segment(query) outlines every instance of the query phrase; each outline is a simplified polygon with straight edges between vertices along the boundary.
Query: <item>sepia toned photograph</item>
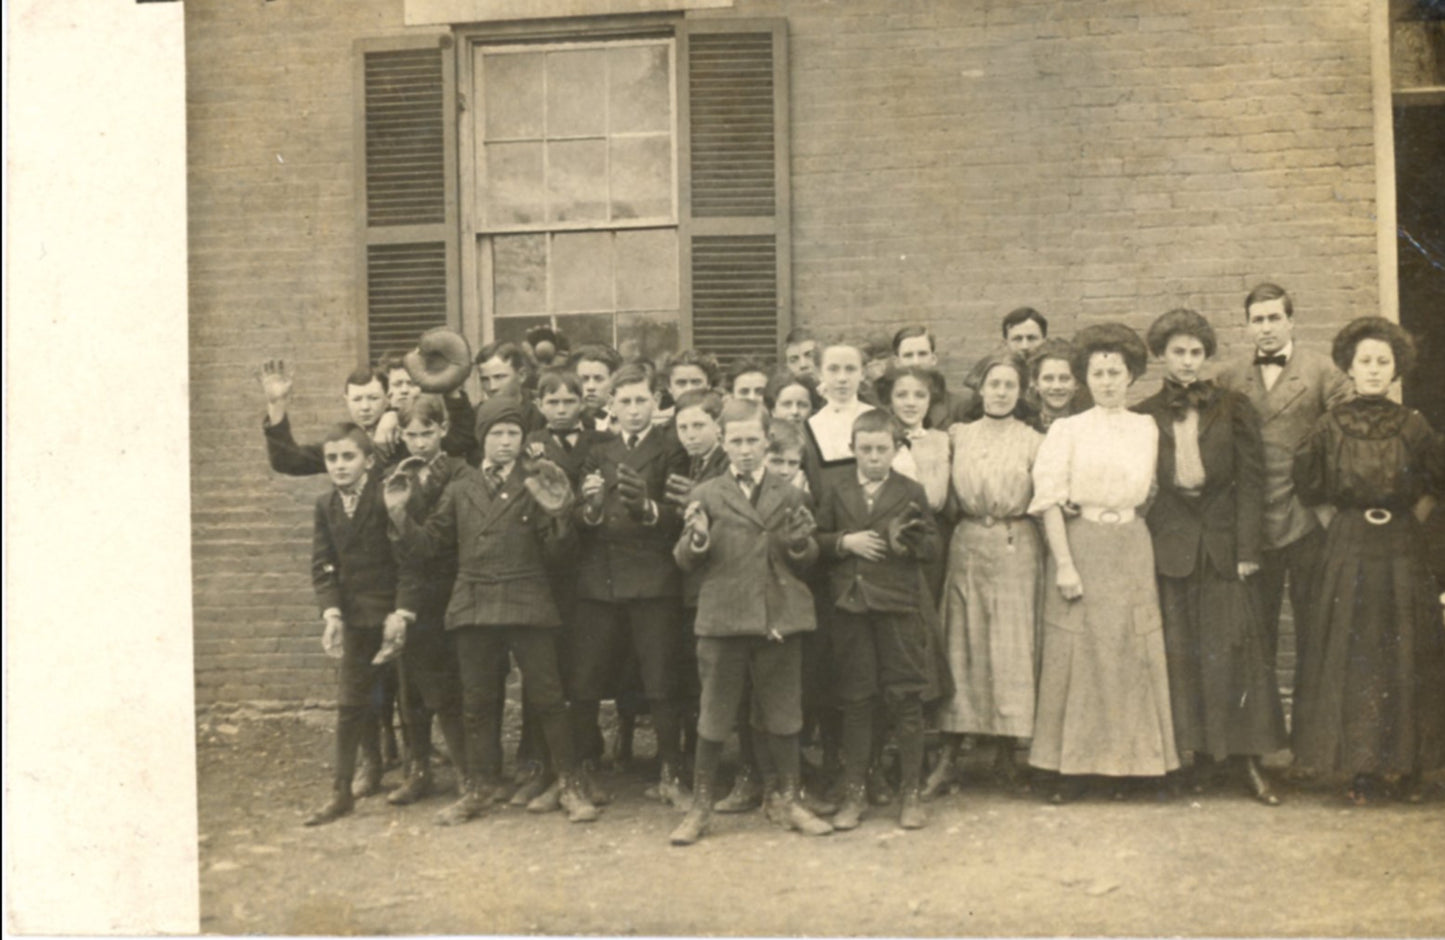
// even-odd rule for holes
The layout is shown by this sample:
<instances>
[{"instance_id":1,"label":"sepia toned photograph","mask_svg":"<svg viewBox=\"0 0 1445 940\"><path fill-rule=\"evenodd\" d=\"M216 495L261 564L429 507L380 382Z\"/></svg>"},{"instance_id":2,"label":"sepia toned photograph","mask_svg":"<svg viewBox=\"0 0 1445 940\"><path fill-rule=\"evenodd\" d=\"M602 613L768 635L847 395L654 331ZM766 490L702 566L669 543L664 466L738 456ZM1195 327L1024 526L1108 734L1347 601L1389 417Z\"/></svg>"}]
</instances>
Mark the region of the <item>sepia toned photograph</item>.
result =
<instances>
[{"instance_id":1,"label":"sepia toned photograph","mask_svg":"<svg viewBox=\"0 0 1445 940\"><path fill-rule=\"evenodd\" d=\"M185 368L189 535L194 805L171 804L193 830L199 932L226 935L1071 936L1435 936L1445 926L1445 217L1445 2L1385 0L185 0L184 19Z\"/></svg>"}]
</instances>

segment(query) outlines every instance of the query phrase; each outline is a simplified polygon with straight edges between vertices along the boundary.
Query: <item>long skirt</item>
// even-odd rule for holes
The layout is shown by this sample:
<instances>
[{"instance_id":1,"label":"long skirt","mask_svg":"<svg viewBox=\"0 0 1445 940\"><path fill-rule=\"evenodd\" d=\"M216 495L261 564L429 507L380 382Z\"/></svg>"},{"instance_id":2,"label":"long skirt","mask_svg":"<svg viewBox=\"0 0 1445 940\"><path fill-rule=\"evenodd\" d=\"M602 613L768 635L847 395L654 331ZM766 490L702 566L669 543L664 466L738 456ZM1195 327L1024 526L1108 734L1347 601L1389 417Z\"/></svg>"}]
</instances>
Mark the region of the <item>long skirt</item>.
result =
<instances>
[{"instance_id":1,"label":"long skirt","mask_svg":"<svg viewBox=\"0 0 1445 940\"><path fill-rule=\"evenodd\" d=\"M1045 574L1042 661L1030 764L1066 774L1095 774L1117 776L1159 776L1179 766L1172 725L1165 650L1155 578L1151 537L1142 518L1120 524L1097 523L1076 517L1067 521L1067 535L1072 555L1083 584L1083 598L1067 602L1056 587L1056 565L1051 556Z\"/></svg>"},{"instance_id":2,"label":"long skirt","mask_svg":"<svg viewBox=\"0 0 1445 940\"><path fill-rule=\"evenodd\" d=\"M1192 575L1184 578L1159 577L1159 586L1175 737L1180 753L1188 751L1221 759L1231 755L1262 755L1284 748L1287 741L1276 679L1272 673L1260 636L1259 607L1253 585L1235 578L1223 578L1206 558L1201 557Z\"/></svg>"},{"instance_id":3,"label":"long skirt","mask_svg":"<svg viewBox=\"0 0 1445 940\"><path fill-rule=\"evenodd\" d=\"M940 707L937 718L940 730L953 733L971 733L1027 738L1033 734L1040 643L1037 599L1041 570L1041 541L1032 519L1002 520L990 526L977 519L965 518L956 526L949 551L949 567L941 613L945 652L956 687L955 694Z\"/></svg>"},{"instance_id":4,"label":"long skirt","mask_svg":"<svg viewBox=\"0 0 1445 940\"><path fill-rule=\"evenodd\" d=\"M1297 763L1313 770L1388 774L1434 769L1445 764L1445 635L1435 582L1429 570L1420 527L1410 512L1397 513L1384 525L1370 524L1358 510L1341 510L1328 529L1315 591L1314 626L1310 633L1295 715L1295 754Z\"/></svg>"}]
</instances>

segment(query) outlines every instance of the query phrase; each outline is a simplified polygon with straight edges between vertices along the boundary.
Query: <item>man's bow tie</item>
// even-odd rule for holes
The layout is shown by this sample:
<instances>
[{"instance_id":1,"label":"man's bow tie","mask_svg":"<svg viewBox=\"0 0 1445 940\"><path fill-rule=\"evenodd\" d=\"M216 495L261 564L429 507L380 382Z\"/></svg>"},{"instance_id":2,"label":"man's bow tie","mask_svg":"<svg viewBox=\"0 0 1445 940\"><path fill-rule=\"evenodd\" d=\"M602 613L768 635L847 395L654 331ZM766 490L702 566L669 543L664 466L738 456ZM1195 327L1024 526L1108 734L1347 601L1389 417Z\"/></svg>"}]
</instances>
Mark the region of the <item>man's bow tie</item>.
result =
<instances>
[{"instance_id":1,"label":"man's bow tie","mask_svg":"<svg viewBox=\"0 0 1445 940\"><path fill-rule=\"evenodd\" d=\"M1287 357L1282 354L1257 354L1254 360L1254 364L1258 366L1265 366L1270 365L1284 367L1287 363Z\"/></svg>"}]
</instances>

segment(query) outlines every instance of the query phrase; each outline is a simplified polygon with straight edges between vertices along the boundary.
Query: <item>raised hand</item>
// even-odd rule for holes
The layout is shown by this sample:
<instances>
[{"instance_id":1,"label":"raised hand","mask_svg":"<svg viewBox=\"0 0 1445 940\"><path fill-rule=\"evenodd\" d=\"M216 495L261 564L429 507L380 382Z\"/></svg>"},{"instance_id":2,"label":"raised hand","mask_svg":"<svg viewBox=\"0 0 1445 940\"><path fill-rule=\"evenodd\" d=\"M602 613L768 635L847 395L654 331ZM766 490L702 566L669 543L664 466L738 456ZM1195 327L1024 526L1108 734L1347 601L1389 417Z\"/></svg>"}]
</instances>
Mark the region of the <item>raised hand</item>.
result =
<instances>
[{"instance_id":1,"label":"raised hand","mask_svg":"<svg viewBox=\"0 0 1445 940\"><path fill-rule=\"evenodd\" d=\"M696 543L706 543L710 529L710 521L708 515L699 502L693 501L686 506L683 520L685 528Z\"/></svg>"},{"instance_id":2,"label":"raised hand","mask_svg":"<svg viewBox=\"0 0 1445 940\"><path fill-rule=\"evenodd\" d=\"M669 502L680 507L686 507L688 499L695 482L689 477L680 474L670 473L667 478L665 486L664 498Z\"/></svg>"},{"instance_id":3,"label":"raised hand","mask_svg":"<svg viewBox=\"0 0 1445 940\"><path fill-rule=\"evenodd\" d=\"M815 532L817 527L812 513L804 506L798 506L789 512L783 533L786 540L790 545L798 545L804 543Z\"/></svg>"},{"instance_id":4,"label":"raised hand","mask_svg":"<svg viewBox=\"0 0 1445 940\"><path fill-rule=\"evenodd\" d=\"M890 520L887 527L887 545L896 555L909 555L926 527L922 517L922 510L915 504L910 504L907 510Z\"/></svg>"},{"instance_id":5,"label":"raised hand","mask_svg":"<svg viewBox=\"0 0 1445 940\"><path fill-rule=\"evenodd\" d=\"M263 362L257 375L268 404L279 403L288 399L292 391L293 381L284 361L280 359L270 359Z\"/></svg>"},{"instance_id":6,"label":"raised hand","mask_svg":"<svg viewBox=\"0 0 1445 940\"><path fill-rule=\"evenodd\" d=\"M574 498L570 483L565 472L555 463L544 458L538 458L532 462L531 473L524 480L524 485L537 503L544 511L553 516L561 515L571 508Z\"/></svg>"},{"instance_id":7,"label":"raised hand","mask_svg":"<svg viewBox=\"0 0 1445 940\"><path fill-rule=\"evenodd\" d=\"M392 452L401 444L401 428L397 411L389 410L382 414L372 434L373 441L383 460L389 457Z\"/></svg>"},{"instance_id":8,"label":"raised hand","mask_svg":"<svg viewBox=\"0 0 1445 940\"><path fill-rule=\"evenodd\" d=\"M580 487L581 497L588 507L594 511L600 510L604 502L605 490L605 478L600 472L594 471L586 476L583 480Z\"/></svg>"},{"instance_id":9,"label":"raised hand","mask_svg":"<svg viewBox=\"0 0 1445 940\"><path fill-rule=\"evenodd\" d=\"M413 484L413 479L417 471L400 466L385 479L383 490L383 500L389 514L396 515L404 512L412 494Z\"/></svg>"},{"instance_id":10,"label":"raised hand","mask_svg":"<svg viewBox=\"0 0 1445 940\"><path fill-rule=\"evenodd\" d=\"M624 505L634 517L644 513L648 497L645 480L630 465L623 463L618 463L618 473L617 492Z\"/></svg>"}]
</instances>

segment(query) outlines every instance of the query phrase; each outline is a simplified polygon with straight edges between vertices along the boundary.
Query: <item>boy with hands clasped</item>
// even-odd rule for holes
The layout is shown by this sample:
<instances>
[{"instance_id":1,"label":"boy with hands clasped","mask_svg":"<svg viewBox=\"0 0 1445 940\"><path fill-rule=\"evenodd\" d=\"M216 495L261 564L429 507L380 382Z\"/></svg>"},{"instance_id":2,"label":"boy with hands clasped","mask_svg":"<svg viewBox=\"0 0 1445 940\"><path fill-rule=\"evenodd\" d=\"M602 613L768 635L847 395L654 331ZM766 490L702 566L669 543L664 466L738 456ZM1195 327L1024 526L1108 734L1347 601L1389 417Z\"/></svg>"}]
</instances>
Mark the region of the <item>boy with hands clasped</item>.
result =
<instances>
[{"instance_id":1,"label":"boy with hands clasped","mask_svg":"<svg viewBox=\"0 0 1445 940\"><path fill-rule=\"evenodd\" d=\"M729 459L729 471L697 485L685 514L685 527L672 552L679 566L701 575L695 631L702 689L692 807L670 837L674 845L692 844L706 832L713 810L714 782L724 743L734 726L744 693L750 679L757 748L767 784L769 818L783 826L819 836L833 830L799 803L801 704L801 633L815 629L813 598L799 576L818 556L813 523L802 493L767 472L763 463L767 440L768 414L759 402L733 399L721 411L722 446Z\"/></svg>"}]
</instances>

